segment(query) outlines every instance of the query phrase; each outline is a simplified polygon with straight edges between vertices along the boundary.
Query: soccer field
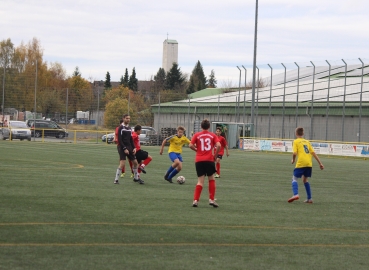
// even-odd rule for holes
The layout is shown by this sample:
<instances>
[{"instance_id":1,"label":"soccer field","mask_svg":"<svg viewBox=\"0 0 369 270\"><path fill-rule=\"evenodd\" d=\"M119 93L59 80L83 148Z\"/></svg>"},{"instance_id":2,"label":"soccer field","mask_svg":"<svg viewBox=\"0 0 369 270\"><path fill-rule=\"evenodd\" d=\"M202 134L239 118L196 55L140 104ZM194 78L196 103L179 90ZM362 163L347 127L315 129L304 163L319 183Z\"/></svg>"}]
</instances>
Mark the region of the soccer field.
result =
<instances>
[{"instance_id":1,"label":"soccer field","mask_svg":"<svg viewBox=\"0 0 369 270\"><path fill-rule=\"evenodd\" d=\"M166 153L160 156L158 147L142 147L154 158L147 168L147 174L142 174L145 185L134 183L128 174L120 181L120 185L112 184L118 164L118 154L114 145L96 144L77 144L0 141L0 269L269 269L368 269L369 261L368 160L349 158L331 158L320 156L326 170L320 171L315 160L311 184L314 204L303 204L306 196L303 184L299 181L300 200L290 204L286 201L291 195L291 178L293 167L290 163L291 155L282 153L256 153L231 150L230 157L224 157L221 164L221 177L217 182L216 198L220 208L213 208L208 205L207 184L203 190L198 209L192 207L193 193L196 181L193 150L183 149L184 165L181 174L186 177L186 184L169 183L162 178L171 163Z\"/></svg>"}]
</instances>

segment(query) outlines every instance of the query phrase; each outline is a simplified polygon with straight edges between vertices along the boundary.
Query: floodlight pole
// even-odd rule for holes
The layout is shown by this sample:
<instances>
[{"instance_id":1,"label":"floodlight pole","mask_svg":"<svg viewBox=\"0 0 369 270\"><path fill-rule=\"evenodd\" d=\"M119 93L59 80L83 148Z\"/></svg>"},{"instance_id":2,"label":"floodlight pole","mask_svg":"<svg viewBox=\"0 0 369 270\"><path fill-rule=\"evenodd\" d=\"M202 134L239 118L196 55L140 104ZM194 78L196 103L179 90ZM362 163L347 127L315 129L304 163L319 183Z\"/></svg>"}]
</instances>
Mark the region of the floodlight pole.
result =
<instances>
[{"instance_id":1,"label":"floodlight pole","mask_svg":"<svg viewBox=\"0 0 369 270\"><path fill-rule=\"evenodd\" d=\"M256 0L255 17L255 22L254 41L254 47L253 66L253 72L252 91L252 96L251 115L251 123L254 124L254 113L255 99L255 95L256 77L256 66L257 48L257 31L258 13L258 0ZM251 136L255 136L255 134L254 134Z\"/></svg>"},{"instance_id":2,"label":"floodlight pole","mask_svg":"<svg viewBox=\"0 0 369 270\"><path fill-rule=\"evenodd\" d=\"M284 72L284 86L283 90L284 88L283 97L283 103L282 120L282 138L285 138L285 100L286 84L286 66L282 63L280 64L283 66L285 71Z\"/></svg>"}]
</instances>

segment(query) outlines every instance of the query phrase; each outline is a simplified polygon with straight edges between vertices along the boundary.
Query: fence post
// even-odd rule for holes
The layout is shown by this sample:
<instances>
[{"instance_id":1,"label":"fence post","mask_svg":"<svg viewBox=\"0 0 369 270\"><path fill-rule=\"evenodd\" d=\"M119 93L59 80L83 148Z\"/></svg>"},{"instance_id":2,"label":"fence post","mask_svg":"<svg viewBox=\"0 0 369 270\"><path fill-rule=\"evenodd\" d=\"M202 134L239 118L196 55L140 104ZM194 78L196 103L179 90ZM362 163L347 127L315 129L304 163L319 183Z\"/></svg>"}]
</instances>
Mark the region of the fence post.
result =
<instances>
[{"instance_id":1,"label":"fence post","mask_svg":"<svg viewBox=\"0 0 369 270\"><path fill-rule=\"evenodd\" d=\"M344 60L344 59L341 60L344 62L345 66L345 72L344 87L343 102L342 119L342 138L341 140L343 143L344 139L344 132L345 116L345 108L346 94L346 90L347 74L347 64Z\"/></svg>"},{"instance_id":2,"label":"fence post","mask_svg":"<svg viewBox=\"0 0 369 270\"><path fill-rule=\"evenodd\" d=\"M328 124L329 110L330 94L330 88L331 72L331 64L326 60L327 64L328 62L329 68L328 82L327 97L326 114L326 130L325 139L327 142L328 138Z\"/></svg>"},{"instance_id":3,"label":"fence post","mask_svg":"<svg viewBox=\"0 0 369 270\"><path fill-rule=\"evenodd\" d=\"M36 63L35 67L36 65L35 80L35 87L34 96L35 94L34 99L34 128L36 128L36 108L37 104L36 101L37 93L36 95L37 85L37 68L38 62L36 58ZM34 142L36 137L35 134L35 129L34 131Z\"/></svg>"},{"instance_id":4,"label":"fence post","mask_svg":"<svg viewBox=\"0 0 369 270\"><path fill-rule=\"evenodd\" d=\"M360 59L362 58L358 58L362 64L362 68L361 83L360 99L359 116L359 136L358 141L361 142L361 129L362 113L362 101L363 85L364 69L364 62Z\"/></svg>"},{"instance_id":5,"label":"fence post","mask_svg":"<svg viewBox=\"0 0 369 270\"><path fill-rule=\"evenodd\" d=\"M220 95L218 95L218 106L217 110L218 108L217 112L218 116L217 114L218 118L217 121L219 121L220 105L219 102L220 104Z\"/></svg>"},{"instance_id":6,"label":"fence post","mask_svg":"<svg viewBox=\"0 0 369 270\"><path fill-rule=\"evenodd\" d=\"M96 126L97 124L96 129L96 143L98 143L98 133L99 117L99 110L100 94L100 90L98 86L98 91L97 95L98 99L97 110L97 117ZM108 136L106 136L106 143L108 140Z\"/></svg>"},{"instance_id":7,"label":"fence post","mask_svg":"<svg viewBox=\"0 0 369 270\"><path fill-rule=\"evenodd\" d=\"M282 138L285 138L285 127L284 129L285 123L285 98L286 82L286 67L282 62L281 64L284 68L285 72L284 73L284 85L283 98L283 102L282 119Z\"/></svg>"},{"instance_id":8,"label":"fence post","mask_svg":"<svg viewBox=\"0 0 369 270\"><path fill-rule=\"evenodd\" d=\"M5 103L4 105L5 91L5 76L6 66L5 53L4 55L4 63L3 70L4 68L3 77L3 84L2 91L3 89L2 94L2 123L4 126L4 109Z\"/></svg>"},{"instance_id":9,"label":"fence post","mask_svg":"<svg viewBox=\"0 0 369 270\"><path fill-rule=\"evenodd\" d=\"M244 99L243 114L243 123L245 123L245 117L246 107L245 109L246 103L246 80L247 74L247 70L242 64L242 66L245 71L245 86L244 95Z\"/></svg>"},{"instance_id":10,"label":"fence post","mask_svg":"<svg viewBox=\"0 0 369 270\"><path fill-rule=\"evenodd\" d=\"M267 65L270 67L271 71L270 88L269 105L269 115L268 132L268 138L271 138L271 106L272 90L272 84L273 70L272 66L269 64Z\"/></svg>"},{"instance_id":11,"label":"fence post","mask_svg":"<svg viewBox=\"0 0 369 270\"><path fill-rule=\"evenodd\" d=\"M189 133L190 131L190 121L189 116L190 118L190 95L188 95L188 120L187 118L188 124L188 131ZM187 135L186 133L187 137L189 137L189 136L188 132Z\"/></svg>"},{"instance_id":12,"label":"fence post","mask_svg":"<svg viewBox=\"0 0 369 270\"><path fill-rule=\"evenodd\" d=\"M259 90L260 80L259 73L259 69L256 65L257 72L258 70L257 81L257 91L256 96L257 94L256 101L256 110L255 127L255 135L257 136L258 120L258 110L259 94Z\"/></svg>"},{"instance_id":13,"label":"fence post","mask_svg":"<svg viewBox=\"0 0 369 270\"><path fill-rule=\"evenodd\" d=\"M310 61L313 66L313 74L312 91L311 106L310 119L311 131L310 138L312 141L313 137L313 121L314 113L313 115L314 103L314 98L315 82L315 66L313 62L311 61Z\"/></svg>"},{"instance_id":14,"label":"fence post","mask_svg":"<svg viewBox=\"0 0 369 270\"><path fill-rule=\"evenodd\" d=\"M67 130L68 122L68 98L69 90L67 87L66 92L66 128ZM65 142L67 141L66 136L63 138L65 138Z\"/></svg>"},{"instance_id":15,"label":"fence post","mask_svg":"<svg viewBox=\"0 0 369 270\"><path fill-rule=\"evenodd\" d=\"M297 67L298 67L297 83L297 87L296 104L296 108L295 123L295 127L298 127L298 111L299 107L298 103L299 99L299 83L300 77L299 79L300 75L300 66L295 62L294 62Z\"/></svg>"},{"instance_id":16,"label":"fence post","mask_svg":"<svg viewBox=\"0 0 369 270\"><path fill-rule=\"evenodd\" d=\"M237 121L235 118L235 122L239 122L240 116L239 108L240 102L240 93L241 81L241 77L242 73L241 69L237 66L237 70L238 68L240 73L239 78L239 84L238 95L238 99L237 114Z\"/></svg>"},{"instance_id":17,"label":"fence post","mask_svg":"<svg viewBox=\"0 0 369 270\"><path fill-rule=\"evenodd\" d=\"M159 145L159 136L161 135L160 124L160 101L161 95L159 90L158 102L159 100L158 107L158 132L157 141L157 145Z\"/></svg>"}]
</instances>

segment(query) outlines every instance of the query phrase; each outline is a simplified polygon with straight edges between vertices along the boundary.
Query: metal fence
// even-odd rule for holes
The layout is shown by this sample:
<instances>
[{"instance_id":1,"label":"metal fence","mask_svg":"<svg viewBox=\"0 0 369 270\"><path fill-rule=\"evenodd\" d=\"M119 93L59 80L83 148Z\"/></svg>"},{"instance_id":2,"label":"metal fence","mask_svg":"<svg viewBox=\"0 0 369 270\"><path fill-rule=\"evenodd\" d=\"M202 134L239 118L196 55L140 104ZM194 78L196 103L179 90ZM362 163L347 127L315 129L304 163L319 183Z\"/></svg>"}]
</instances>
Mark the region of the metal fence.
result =
<instances>
[{"instance_id":1,"label":"metal fence","mask_svg":"<svg viewBox=\"0 0 369 270\"><path fill-rule=\"evenodd\" d=\"M251 67L246 65L235 66L235 72L239 77L239 81L222 85L222 88L208 89L187 95L185 89L175 91L158 89L153 81L139 82L138 91L116 90L120 85L114 85L112 92L104 88L103 83L90 83L87 88L63 87L50 83L37 72L37 65L34 66L34 72L26 75L15 75L11 68L0 68L0 72L3 73L0 126L7 120L52 119L68 130L88 130L97 134L89 141L101 141L100 135L111 132L119 122L119 118L125 113L130 113L133 125L138 124L153 127L165 136L169 130L181 125L185 127L188 136L197 131L200 121L205 118L213 122L236 123L246 124L251 127L249 135L264 138L293 138L296 126L304 126L306 138L315 140L369 142L369 59L359 59L354 60L325 61L302 63L297 62L289 63L257 65L257 82L255 91L254 110L252 110ZM154 141L160 143L161 138L158 136ZM254 123L250 123L254 112Z\"/></svg>"}]
</instances>

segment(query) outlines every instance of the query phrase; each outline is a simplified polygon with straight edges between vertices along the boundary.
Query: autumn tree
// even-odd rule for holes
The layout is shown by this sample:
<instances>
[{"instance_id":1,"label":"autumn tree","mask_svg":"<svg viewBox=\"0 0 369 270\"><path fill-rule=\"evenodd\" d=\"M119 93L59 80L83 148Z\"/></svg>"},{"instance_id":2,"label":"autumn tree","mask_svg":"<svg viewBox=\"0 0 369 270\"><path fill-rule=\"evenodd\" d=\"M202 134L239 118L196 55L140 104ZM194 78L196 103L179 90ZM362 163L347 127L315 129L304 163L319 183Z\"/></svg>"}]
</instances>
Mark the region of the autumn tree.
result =
<instances>
[{"instance_id":1,"label":"autumn tree","mask_svg":"<svg viewBox=\"0 0 369 270\"><path fill-rule=\"evenodd\" d=\"M69 107L72 112L81 111L87 110L89 108L92 101L92 91L90 83L85 79L75 72L75 73L72 74L76 76L69 77L67 80L69 92Z\"/></svg>"}]
</instances>

